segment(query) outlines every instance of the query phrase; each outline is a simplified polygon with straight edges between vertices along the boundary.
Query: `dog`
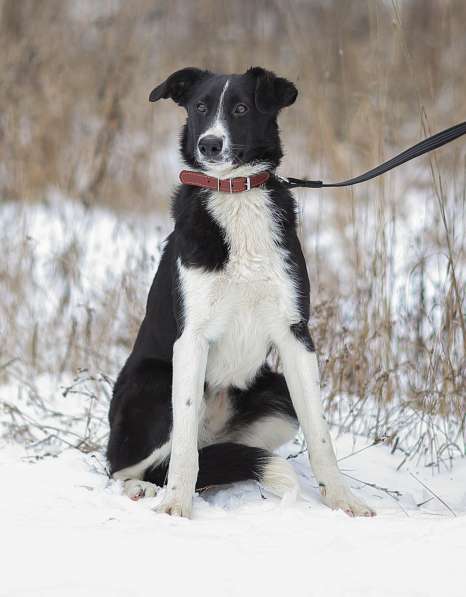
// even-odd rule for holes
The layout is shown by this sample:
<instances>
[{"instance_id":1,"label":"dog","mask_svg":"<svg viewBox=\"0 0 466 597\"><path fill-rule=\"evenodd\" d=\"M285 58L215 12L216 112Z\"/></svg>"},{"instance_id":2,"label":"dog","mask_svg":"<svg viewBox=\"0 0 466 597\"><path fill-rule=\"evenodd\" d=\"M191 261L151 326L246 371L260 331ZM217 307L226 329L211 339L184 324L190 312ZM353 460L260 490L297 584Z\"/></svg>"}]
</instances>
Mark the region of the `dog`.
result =
<instances>
[{"instance_id":1,"label":"dog","mask_svg":"<svg viewBox=\"0 0 466 597\"><path fill-rule=\"evenodd\" d=\"M243 74L221 75L196 68L185 68L172 74L149 94L151 103L169 98L188 112L180 140L182 158L191 171L183 171L173 202L174 231L168 236L148 298L146 312L132 351L116 381L109 412L110 432L107 453L111 476L122 481L125 493L132 499L155 495L159 487L166 486L159 512L190 518L194 492L208 487L254 479L279 496L299 494L298 478L289 462L273 451L296 436L300 425L306 439L310 461L324 504L353 516L373 516L375 512L352 494L339 470L321 403L318 363L308 324L310 307L308 274L296 230L296 201L275 172L283 156L277 120L280 111L296 102L297 90L292 82L260 67L252 67ZM283 375L269 365L272 351L279 355Z\"/></svg>"}]
</instances>

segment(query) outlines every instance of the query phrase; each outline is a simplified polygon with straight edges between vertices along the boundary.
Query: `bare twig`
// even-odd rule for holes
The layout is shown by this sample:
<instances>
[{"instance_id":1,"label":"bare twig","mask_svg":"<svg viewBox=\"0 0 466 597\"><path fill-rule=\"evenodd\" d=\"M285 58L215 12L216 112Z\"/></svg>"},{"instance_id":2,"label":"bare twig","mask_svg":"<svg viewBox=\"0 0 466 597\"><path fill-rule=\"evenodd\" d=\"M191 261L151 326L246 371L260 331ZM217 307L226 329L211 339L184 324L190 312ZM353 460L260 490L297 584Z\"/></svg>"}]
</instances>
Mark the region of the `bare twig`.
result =
<instances>
[{"instance_id":1,"label":"bare twig","mask_svg":"<svg viewBox=\"0 0 466 597\"><path fill-rule=\"evenodd\" d=\"M388 438L388 436L383 436L381 437L376 437L372 443L347 455L340 458L338 458L338 462L342 461L360 453L368 449L385 442Z\"/></svg>"},{"instance_id":2,"label":"bare twig","mask_svg":"<svg viewBox=\"0 0 466 597\"><path fill-rule=\"evenodd\" d=\"M387 488L378 485L374 483L364 481L354 477L346 473L341 473L345 476L355 481L372 488L385 493L392 499L396 502L398 506L408 518L409 515L405 508L402 505L398 499L402 497L402 493L397 490L391 490Z\"/></svg>"},{"instance_id":3,"label":"bare twig","mask_svg":"<svg viewBox=\"0 0 466 597\"><path fill-rule=\"evenodd\" d=\"M397 490L391 490L387 488L378 485L374 483L364 481L346 473L342 472L343 475L355 481L363 484L370 487L383 492L393 498L398 498L402 496L402 493Z\"/></svg>"},{"instance_id":4,"label":"bare twig","mask_svg":"<svg viewBox=\"0 0 466 597\"><path fill-rule=\"evenodd\" d=\"M410 471L410 475L421 485L432 495L440 502L444 505L447 510L454 516L452 517L457 517L457 515L451 507L431 489L417 477Z\"/></svg>"}]
</instances>

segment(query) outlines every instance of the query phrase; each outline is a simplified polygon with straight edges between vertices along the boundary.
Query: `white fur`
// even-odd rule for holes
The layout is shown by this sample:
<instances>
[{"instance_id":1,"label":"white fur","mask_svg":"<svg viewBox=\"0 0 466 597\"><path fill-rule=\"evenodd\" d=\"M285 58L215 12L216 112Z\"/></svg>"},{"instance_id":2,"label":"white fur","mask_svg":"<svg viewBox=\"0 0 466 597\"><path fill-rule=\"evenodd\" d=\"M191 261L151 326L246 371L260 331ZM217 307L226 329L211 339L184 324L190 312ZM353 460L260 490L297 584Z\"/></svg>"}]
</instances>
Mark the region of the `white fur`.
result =
<instances>
[{"instance_id":1,"label":"white fur","mask_svg":"<svg viewBox=\"0 0 466 597\"><path fill-rule=\"evenodd\" d=\"M261 481L262 485L273 493L284 498L290 502L295 500L298 495L300 490L298 478L293 468L287 460L279 456L274 456L267 461Z\"/></svg>"},{"instance_id":2,"label":"white fur","mask_svg":"<svg viewBox=\"0 0 466 597\"><path fill-rule=\"evenodd\" d=\"M222 152L225 156L229 156L231 146L229 133L225 123L223 110L224 98L230 81L227 79L220 96L216 112L210 127L199 136L198 143L206 136L213 136L221 138L223 142ZM197 151L197 158L199 162L204 163L205 161L198 148Z\"/></svg>"},{"instance_id":3,"label":"white fur","mask_svg":"<svg viewBox=\"0 0 466 597\"><path fill-rule=\"evenodd\" d=\"M260 419L240 430L231 440L249 446L253 446L273 451L294 438L298 432L298 427L294 420L284 415L277 415L273 416L267 416Z\"/></svg>"},{"instance_id":4,"label":"white fur","mask_svg":"<svg viewBox=\"0 0 466 597\"><path fill-rule=\"evenodd\" d=\"M274 335L274 330L288 329L291 324L299 321L294 284L287 271L286 254L278 245L278 230L271 211L268 191L260 188L232 196L224 193L212 193L208 203L208 209L213 217L224 228L229 249L229 258L225 268L218 272L206 272L200 268L188 268L178 263L186 319L197 332L203 334L210 344L206 374L207 382L214 387L226 387L230 385L245 389L265 360Z\"/></svg>"}]
</instances>

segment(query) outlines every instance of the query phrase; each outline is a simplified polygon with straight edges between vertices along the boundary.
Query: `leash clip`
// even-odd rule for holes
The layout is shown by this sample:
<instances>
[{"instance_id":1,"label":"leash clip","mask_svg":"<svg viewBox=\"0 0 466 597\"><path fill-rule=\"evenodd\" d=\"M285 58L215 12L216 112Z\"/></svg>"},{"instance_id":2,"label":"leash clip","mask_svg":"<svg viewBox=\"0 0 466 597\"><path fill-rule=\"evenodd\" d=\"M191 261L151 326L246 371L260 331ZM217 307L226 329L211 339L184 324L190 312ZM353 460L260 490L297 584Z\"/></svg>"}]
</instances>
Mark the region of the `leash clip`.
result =
<instances>
[{"instance_id":1,"label":"leash clip","mask_svg":"<svg viewBox=\"0 0 466 597\"><path fill-rule=\"evenodd\" d=\"M277 178L281 181L287 184L291 183L290 182L289 179L283 176L276 174L276 178Z\"/></svg>"}]
</instances>

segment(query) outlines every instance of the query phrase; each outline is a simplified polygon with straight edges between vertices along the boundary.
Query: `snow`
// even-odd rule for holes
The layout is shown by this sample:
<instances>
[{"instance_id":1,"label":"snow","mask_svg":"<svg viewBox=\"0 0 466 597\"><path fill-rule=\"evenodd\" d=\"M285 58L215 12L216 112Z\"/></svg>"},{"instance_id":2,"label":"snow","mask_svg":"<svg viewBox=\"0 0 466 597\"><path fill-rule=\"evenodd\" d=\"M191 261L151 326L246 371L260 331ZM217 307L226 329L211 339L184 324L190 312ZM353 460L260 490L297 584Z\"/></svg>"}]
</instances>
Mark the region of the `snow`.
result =
<instances>
[{"instance_id":1,"label":"snow","mask_svg":"<svg viewBox=\"0 0 466 597\"><path fill-rule=\"evenodd\" d=\"M341 461L342 469L353 477L402 493L398 499L361 483L351 482L356 492L378 510L376 519L351 519L341 512L333 512L321 504L304 454L291 460L302 482L303 495L295 504L284 504L252 482L214 489L195 497L193 520L174 518L152 511L163 495L134 502L122 495L120 483L107 479L102 454L85 454L70 448L57 456L37 459L20 446L7 445L0 451L0 463L3 488L0 512L3 551L0 596L135 596L153 594L203 596L269 595L350 596L464 596L464 582L460 574L466 553L466 461L459 461L453 469L434 476L425 468L396 472L397 461L384 445L373 446ZM339 457L348 456L364 445L353 445L351 436L343 435L336 441ZM283 455L299 453L299 446L290 444L282 450ZM417 478L449 505L454 515L421 484Z\"/></svg>"}]
</instances>

